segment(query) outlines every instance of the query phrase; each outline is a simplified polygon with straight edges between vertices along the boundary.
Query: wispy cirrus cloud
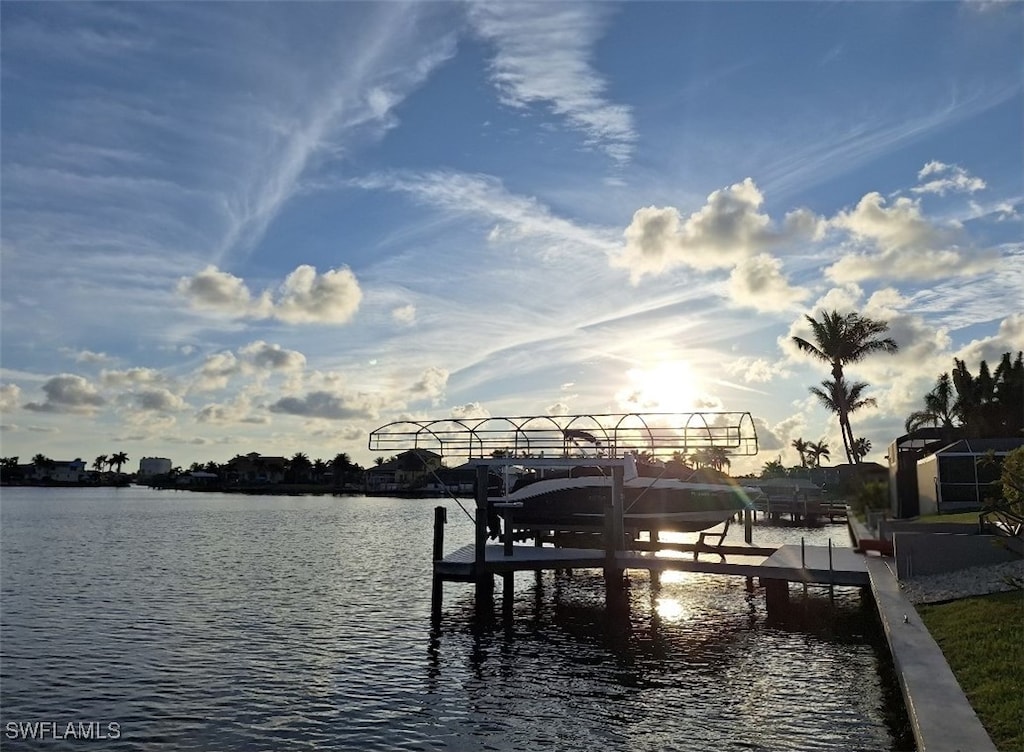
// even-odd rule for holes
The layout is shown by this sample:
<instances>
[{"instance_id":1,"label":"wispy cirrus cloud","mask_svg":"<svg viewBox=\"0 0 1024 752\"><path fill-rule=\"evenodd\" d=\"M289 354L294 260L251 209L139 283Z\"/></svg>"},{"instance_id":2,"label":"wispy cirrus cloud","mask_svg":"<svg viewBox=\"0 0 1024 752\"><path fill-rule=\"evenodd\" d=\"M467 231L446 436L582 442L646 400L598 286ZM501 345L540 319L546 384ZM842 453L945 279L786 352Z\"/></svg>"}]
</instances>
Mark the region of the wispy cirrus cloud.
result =
<instances>
[{"instance_id":1,"label":"wispy cirrus cloud","mask_svg":"<svg viewBox=\"0 0 1024 752\"><path fill-rule=\"evenodd\" d=\"M629 161L637 137L630 107L607 101L605 96L606 82L590 63L595 45L603 30L605 9L599 5L550 3L526 4L477 2L470 6L469 18L477 34L493 44L496 50L491 66L491 76L505 104L518 107L527 107L536 103L547 104L555 115L565 118L569 125L583 134L587 144L602 150L619 163Z\"/></svg>"}]
</instances>

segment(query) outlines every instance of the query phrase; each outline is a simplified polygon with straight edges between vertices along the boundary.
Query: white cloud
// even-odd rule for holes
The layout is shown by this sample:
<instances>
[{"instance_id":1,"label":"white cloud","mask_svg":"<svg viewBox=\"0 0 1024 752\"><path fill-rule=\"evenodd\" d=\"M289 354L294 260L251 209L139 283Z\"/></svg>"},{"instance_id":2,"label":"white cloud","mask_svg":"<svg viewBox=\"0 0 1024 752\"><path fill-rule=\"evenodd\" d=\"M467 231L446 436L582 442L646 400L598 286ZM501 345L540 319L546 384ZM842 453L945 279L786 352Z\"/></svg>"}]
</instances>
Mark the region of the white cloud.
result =
<instances>
[{"instance_id":1,"label":"white cloud","mask_svg":"<svg viewBox=\"0 0 1024 752\"><path fill-rule=\"evenodd\" d=\"M918 172L918 179L922 180L927 177L931 177L932 179L911 189L915 193L932 193L942 196L949 192L965 192L972 193L987 188L984 180L969 175L965 169L957 165L951 165L936 161L930 161Z\"/></svg>"},{"instance_id":2,"label":"white cloud","mask_svg":"<svg viewBox=\"0 0 1024 752\"><path fill-rule=\"evenodd\" d=\"M194 276L180 278L176 289L195 309L220 313L232 318L275 318L288 323L342 324L348 322L358 309L362 295L357 279L349 268L343 267L318 274L313 266L301 265L288 275L280 287L276 302L269 290L255 297L243 280L210 265Z\"/></svg>"},{"instance_id":3,"label":"white cloud","mask_svg":"<svg viewBox=\"0 0 1024 752\"><path fill-rule=\"evenodd\" d=\"M167 377L159 371L151 368L138 367L129 369L116 371L103 370L100 375L101 382L105 387L120 388L138 385L152 385L163 384L168 381Z\"/></svg>"},{"instance_id":4,"label":"white cloud","mask_svg":"<svg viewBox=\"0 0 1024 752\"><path fill-rule=\"evenodd\" d=\"M80 376L72 374L61 374L46 381L42 387L46 399L43 403L31 402L24 404L25 409L41 412L63 413L67 412L90 414L107 403L106 399L97 391L96 387Z\"/></svg>"},{"instance_id":5,"label":"white cloud","mask_svg":"<svg viewBox=\"0 0 1024 752\"><path fill-rule=\"evenodd\" d=\"M208 356L195 375L193 388L202 391L211 391L225 388L233 376L242 373L243 365L232 352L222 352Z\"/></svg>"},{"instance_id":6,"label":"white cloud","mask_svg":"<svg viewBox=\"0 0 1024 752\"><path fill-rule=\"evenodd\" d=\"M15 384L2 384L0 387L0 411L4 412L8 412L15 409L20 401L21 397L21 390L19 386Z\"/></svg>"},{"instance_id":7,"label":"white cloud","mask_svg":"<svg viewBox=\"0 0 1024 752\"><path fill-rule=\"evenodd\" d=\"M313 391L302 397L287 397L280 399L268 407L271 412L290 415L331 420L372 419L378 416L380 407L379 398L369 395L342 395L325 391Z\"/></svg>"},{"instance_id":8,"label":"white cloud","mask_svg":"<svg viewBox=\"0 0 1024 752\"><path fill-rule=\"evenodd\" d=\"M409 326L416 322L416 308L411 303L403 306L397 307L391 311L392 319L397 323L404 326Z\"/></svg>"},{"instance_id":9,"label":"white cloud","mask_svg":"<svg viewBox=\"0 0 1024 752\"><path fill-rule=\"evenodd\" d=\"M435 367L430 367L425 369L421 376L413 385L411 389L412 394L417 397L438 398L443 394L447 384L449 373L446 369Z\"/></svg>"},{"instance_id":10,"label":"white cloud","mask_svg":"<svg viewBox=\"0 0 1024 752\"><path fill-rule=\"evenodd\" d=\"M239 349L238 354L255 367L260 370L295 371L302 370L306 364L306 358L302 353L292 350L285 349L278 345L272 345L260 340L251 343Z\"/></svg>"},{"instance_id":11,"label":"white cloud","mask_svg":"<svg viewBox=\"0 0 1024 752\"><path fill-rule=\"evenodd\" d=\"M684 220L677 209L650 207L638 209L624 233L626 244L621 254L612 260L613 265L629 269L634 282L647 273L655 275L679 266L688 266L701 271L733 267L786 240L816 237L820 231L820 220L805 209L788 214L781 229L774 227L770 217L760 210L765 198L749 176L744 181L710 193L704 206Z\"/></svg>"},{"instance_id":12,"label":"white cloud","mask_svg":"<svg viewBox=\"0 0 1024 752\"><path fill-rule=\"evenodd\" d=\"M616 160L622 162L629 159L636 139L629 107L609 103L604 96L605 82L590 64L594 46L602 30L601 7L555 3L537 4L487 3L477 2L470 7L469 18L478 34L495 45L496 54L490 70L506 104L523 108L538 102L548 103L555 114L565 118L571 126L584 134L587 143L599 147Z\"/></svg>"},{"instance_id":13,"label":"white cloud","mask_svg":"<svg viewBox=\"0 0 1024 752\"><path fill-rule=\"evenodd\" d=\"M741 357L735 360L722 363L726 373L738 376L748 383L767 383L776 378L790 377L791 372L780 364L772 362L764 358L746 357Z\"/></svg>"},{"instance_id":14,"label":"white cloud","mask_svg":"<svg viewBox=\"0 0 1024 752\"><path fill-rule=\"evenodd\" d=\"M782 264L780 260L766 253L762 253L755 257L741 261L733 270L730 276L728 287L731 299L735 305L754 308L761 311L782 311L789 310L805 299L809 293L806 289L790 285L782 271Z\"/></svg>"},{"instance_id":15,"label":"white cloud","mask_svg":"<svg viewBox=\"0 0 1024 752\"><path fill-rule=\"evenodd\" d=\"M484 418L491 417L489 411L478 402L473 402L462 405L451 407L450 416L455 419L480 418Z\"/></svg>"},{"instance_id":16,"label":"white cloud","mask_svg":"<svg viewBox=\"0 0 1024 752\"><path fill-rule=\"evenodd\" d=\"M830 222L830 226L847 232L862 250L844 256L825 270L828 277L837 282L855 282L875 278L928 280L951 276L975 275L991 269L997 264L998 254L988 250L960 249L957 244L962 235L962 227L956 222L942 227L924 217L918 200L900 197L887 207L885 197L875 191L862 197L853 210L839 212Z\"/></svg>"},{"instance_id":17,"label":"white cloud","mask_svg":"<svg viewBox=\"0 0 1024 752\"><path fill-rule=\"evenodd\" d=\"M165 388L153 388L135 392L130 396L137 409L147 412L167 413L179 411L185 409L186 404L182 398Z\"/></svg>"}]
</instances>

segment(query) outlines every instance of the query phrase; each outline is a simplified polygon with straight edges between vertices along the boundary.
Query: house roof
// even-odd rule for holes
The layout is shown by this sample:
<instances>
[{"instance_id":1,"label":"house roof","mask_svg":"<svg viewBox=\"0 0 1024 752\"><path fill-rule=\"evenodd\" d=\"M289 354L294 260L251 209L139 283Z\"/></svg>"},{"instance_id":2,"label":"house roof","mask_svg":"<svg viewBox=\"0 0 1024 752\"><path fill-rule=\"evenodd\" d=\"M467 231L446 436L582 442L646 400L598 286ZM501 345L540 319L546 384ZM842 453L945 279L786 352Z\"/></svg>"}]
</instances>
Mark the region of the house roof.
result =
<instances>
[{"instance_id":1,"label":"house roof","mask_svg":"<svg viewBox=\"0 0 1024 752\"><path fill-rule=\"evenodd\" d=\"M953 455L982 455L991 451L997 454L1004 454L1024 445L1024 438L991 438L989 439L962 439L937 450L934 454Z\"/></svg>"}]
</instances>

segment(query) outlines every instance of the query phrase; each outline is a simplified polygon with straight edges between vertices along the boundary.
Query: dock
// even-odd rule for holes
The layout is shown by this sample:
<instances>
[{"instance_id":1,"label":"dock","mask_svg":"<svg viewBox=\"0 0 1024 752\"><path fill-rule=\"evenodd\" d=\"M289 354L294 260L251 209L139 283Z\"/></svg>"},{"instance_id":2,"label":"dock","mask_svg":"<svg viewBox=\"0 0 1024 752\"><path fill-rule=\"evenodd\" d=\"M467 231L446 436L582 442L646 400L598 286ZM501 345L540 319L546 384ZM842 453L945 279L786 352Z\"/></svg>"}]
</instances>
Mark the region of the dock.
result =
<instances>
[{"instance_id":1,"label":"dock","mask_svg":"<svg viewBox=\"0 0 1024 752\"><path fill-rule=\"evenodd\" d=\"M506 596L513 591L514 573L583 569L604 569L609 587L613 589L627 570L646 570L650 572L681 571L758 579L765 588L770 613L786 606L789 583L843 586L869 587L870 580L865 557L850 549L827 546L786 545L776 548L762 548L754 546L700 546L696 544L678 544L671 550L618 550L610 557L605 549L543 547L532 545L484 545L482 556L478 556L476 544L468 544L434 561L435 592L440 599L440 581L478 582L478 597L487 598L493 591L493 579L495 575L503 577Z\"/></svg>"}]
</instances>

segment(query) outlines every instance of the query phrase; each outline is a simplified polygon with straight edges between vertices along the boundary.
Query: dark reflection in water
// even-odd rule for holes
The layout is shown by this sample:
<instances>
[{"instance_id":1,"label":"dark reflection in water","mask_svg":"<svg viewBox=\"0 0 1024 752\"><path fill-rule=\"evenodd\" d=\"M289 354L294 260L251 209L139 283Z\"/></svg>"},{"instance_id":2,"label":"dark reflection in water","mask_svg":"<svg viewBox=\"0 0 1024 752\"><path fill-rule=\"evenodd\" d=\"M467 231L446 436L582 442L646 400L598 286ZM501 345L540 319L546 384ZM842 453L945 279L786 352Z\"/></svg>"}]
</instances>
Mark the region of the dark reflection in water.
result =
<instances>
[{"instance_id":1,"label":"dark reflection in water","mask_svg":"<svg viewBox=\"0 0 1024 752\"><path fill-rule=\"evenodd\" d=\"M470 585L446 584L444 618L431 630L429 609L432 502L398 499L235 497L128 489L4 489L0 518L0 652L0 734L10 722L117 721L122 738L102 746L127 749L582 750L887 750L913 747L872 608L853 590L792 592L797 620L769 623L762 592L746 593L742 579L667 573L656 583L644 572L632 572L621 603L607 608L601 572L519 574L512 608L479 615ZM814 531L757 529L758 543L846 541L839 526ZM448 502L447 550L471 540L470 521ZM41 748L4 735L3 749Z\"/></svg>"}]
</instances>

